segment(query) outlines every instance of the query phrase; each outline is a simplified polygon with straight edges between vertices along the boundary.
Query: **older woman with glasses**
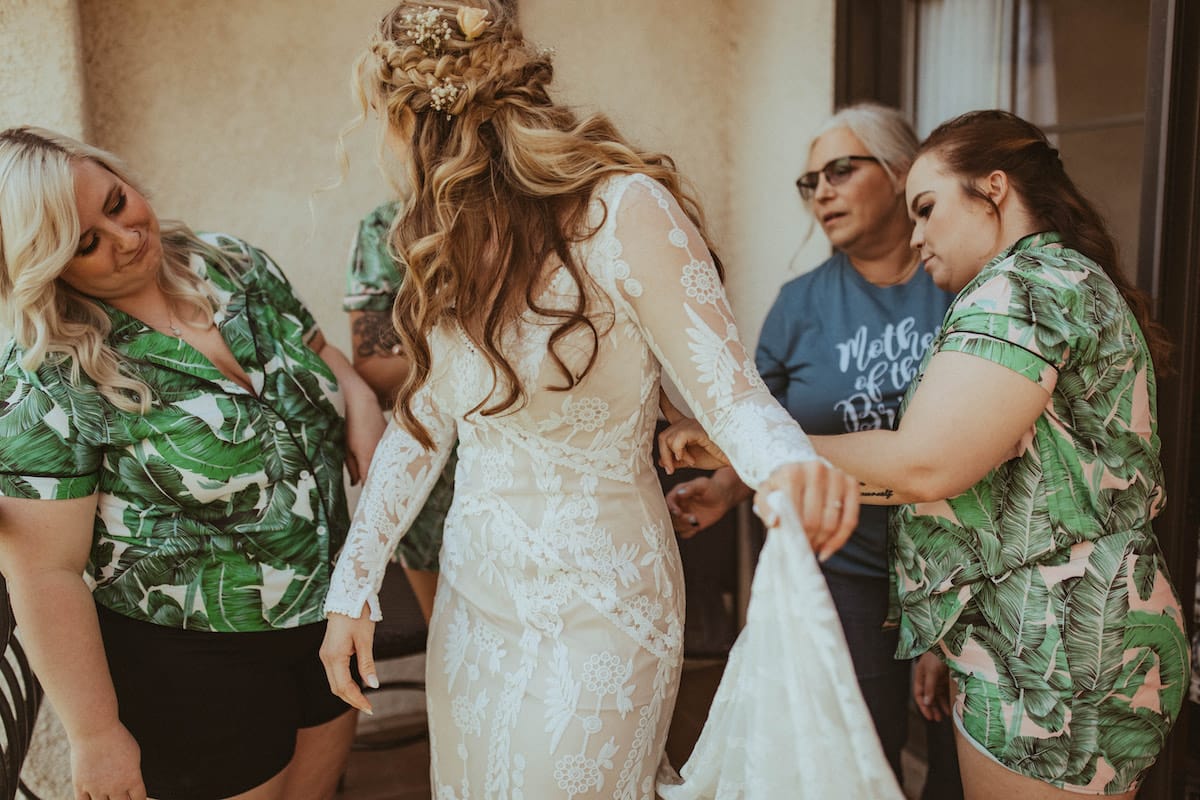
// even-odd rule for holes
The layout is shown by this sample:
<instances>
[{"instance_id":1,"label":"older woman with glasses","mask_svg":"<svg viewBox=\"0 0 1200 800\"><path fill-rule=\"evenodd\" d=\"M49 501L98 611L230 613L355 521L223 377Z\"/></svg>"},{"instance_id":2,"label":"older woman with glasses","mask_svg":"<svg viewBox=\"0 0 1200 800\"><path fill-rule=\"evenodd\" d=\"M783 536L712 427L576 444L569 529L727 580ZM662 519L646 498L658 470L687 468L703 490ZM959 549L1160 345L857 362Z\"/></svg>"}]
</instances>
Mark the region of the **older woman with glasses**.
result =
<instances>
[{"instance_id":1,"label":"older woman with glasses","mask_svg":"<svg viewBox=\"0 0 1200 800\"><path fill-rule=\"evenodd\" d=\"M840 110L821 127L809 150L808 170L796 181L801 197L834 247L834 254L819 266L784 285L763 326L756 355L757 366L770 389L807 432L829 434L893 427L899 402L952 297L932 284L909 244L912 227L904 203L905 179L918 143L909 123L894 109L864 103ZM909 662L895 660L897 633L881 629L888 610L887 509L864 505L858 527L844 548L823 563L824 573L842 623L862 691L890 763L899 777L901 751L907 736ZM677 531L686 538L712 524L751 492L729 467L675 487L667 496ZM929 747L933 768L925 797L956 796L959 790L949 730ZM939 789L942 763L950 763L946 789ZM928 717L941 720L939 709L928 709Z\"/></svg>"}]
</instances>

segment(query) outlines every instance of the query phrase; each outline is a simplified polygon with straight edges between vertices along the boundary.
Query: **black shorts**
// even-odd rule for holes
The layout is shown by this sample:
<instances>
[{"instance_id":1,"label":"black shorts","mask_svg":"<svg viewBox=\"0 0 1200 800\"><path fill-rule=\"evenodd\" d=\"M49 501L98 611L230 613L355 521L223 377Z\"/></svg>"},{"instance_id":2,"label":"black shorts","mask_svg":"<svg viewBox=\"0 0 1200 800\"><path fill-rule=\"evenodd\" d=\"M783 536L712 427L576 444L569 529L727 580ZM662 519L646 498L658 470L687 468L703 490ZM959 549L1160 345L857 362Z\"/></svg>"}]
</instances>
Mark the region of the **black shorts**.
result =
<instances>
[{"instance_id":1,"label":"black shorts","mask_svg":"<svg viewBox=\"0 0 1200 800\"><path fill-rule=\"evenodd\" d=\"M149 796L171 800L219 800L258 786L280 772L293 757L297 730L326 723L351 709L331 692L318 654L326 623L264 632L222 633L182 630L131 619L97 605L101 632L123 722L140 746L143 777Z\"/></svg>"}]
</instances>

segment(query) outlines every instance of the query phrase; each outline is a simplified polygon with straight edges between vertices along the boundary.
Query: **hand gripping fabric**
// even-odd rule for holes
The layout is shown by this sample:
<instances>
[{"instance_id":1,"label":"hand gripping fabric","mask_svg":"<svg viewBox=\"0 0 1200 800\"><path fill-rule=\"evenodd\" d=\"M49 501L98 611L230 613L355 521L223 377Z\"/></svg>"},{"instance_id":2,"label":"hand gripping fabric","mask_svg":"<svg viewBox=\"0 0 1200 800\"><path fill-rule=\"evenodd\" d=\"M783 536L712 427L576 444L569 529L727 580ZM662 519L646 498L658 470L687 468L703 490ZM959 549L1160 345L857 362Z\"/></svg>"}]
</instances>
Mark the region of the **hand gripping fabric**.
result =
<instances>
[{"instance_id":1,"label":"hand gripping fabric","mask_svg":"<svg viewBox=\"0 0 1200 800\"><path fill-rule=\"evenodd\" d=\"M732 649L708 718L691 757L681 770L682 782L660 781L658 791L664 800L767 800L839 797L902 800L903 796L885 757L859 689L844 636L825 582L791 502L780 491L766 498L781 522L768 536L756 570L746 626Z\"/></svg>"}]
</instances>

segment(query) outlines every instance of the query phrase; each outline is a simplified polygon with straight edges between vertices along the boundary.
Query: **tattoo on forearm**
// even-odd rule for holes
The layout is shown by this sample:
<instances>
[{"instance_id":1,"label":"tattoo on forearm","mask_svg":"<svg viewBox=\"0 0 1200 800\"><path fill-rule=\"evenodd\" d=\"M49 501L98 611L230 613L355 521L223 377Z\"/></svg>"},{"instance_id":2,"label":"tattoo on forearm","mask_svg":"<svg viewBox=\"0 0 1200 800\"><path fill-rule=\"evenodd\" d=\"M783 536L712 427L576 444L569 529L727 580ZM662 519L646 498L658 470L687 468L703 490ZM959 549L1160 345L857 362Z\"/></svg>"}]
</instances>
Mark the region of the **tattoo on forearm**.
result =
<instances>
[{"instance_id":1,"label":"tattoo on forearm","mask_svg":"<svg viewBox=\"0 0 1200 800\"><path fill-rule=\"evenodd\" d=\"M881 490L869 491L864 490L860 492L860 496L867 497L881 497L889 500L894 495L894 491L890 488L880 489Z\"/></svg>"},{"instance_id":2,"label":"tattoo on forearm","mask_svg":"<svg viewBox=\"0 0 1200 800\"><path fill-rule=\"evenodd\" d=\"M396 355L393 349L400 341L392 325L391 315L383 312L364 312L356 317L352 325L352 335L356 356L363 358L372 356L389 357Z\"/></svg>"}]
</instances>

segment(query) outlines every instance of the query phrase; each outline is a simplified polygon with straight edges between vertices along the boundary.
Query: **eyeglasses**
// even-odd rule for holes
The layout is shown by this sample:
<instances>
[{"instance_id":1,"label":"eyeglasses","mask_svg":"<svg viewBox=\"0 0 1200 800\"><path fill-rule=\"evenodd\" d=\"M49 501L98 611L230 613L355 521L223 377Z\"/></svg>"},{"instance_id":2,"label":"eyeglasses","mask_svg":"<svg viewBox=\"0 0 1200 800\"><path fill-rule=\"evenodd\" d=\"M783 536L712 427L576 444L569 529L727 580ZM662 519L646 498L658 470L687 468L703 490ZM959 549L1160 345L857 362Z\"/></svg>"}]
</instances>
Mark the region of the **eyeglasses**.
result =
<instances>
[{"instance_id":1,"label":"eyeglasses","mask_svg":"<svg viewBox=\"0 0 1200 800\"><path fill-rule=\"evenodd\" d=\"M855 161L880 163L878 159L872 156L850 155L830 160L820 170L808 172L800 176L796 181L796 185L803 200L808 201L812 199L819 185L819 178L823 174L828 184L832 186L842 185L856 170Z\"/></svg>"}]
</instances>

